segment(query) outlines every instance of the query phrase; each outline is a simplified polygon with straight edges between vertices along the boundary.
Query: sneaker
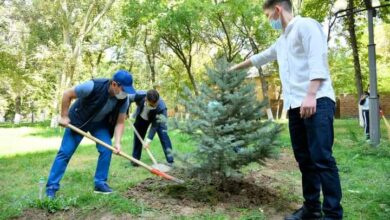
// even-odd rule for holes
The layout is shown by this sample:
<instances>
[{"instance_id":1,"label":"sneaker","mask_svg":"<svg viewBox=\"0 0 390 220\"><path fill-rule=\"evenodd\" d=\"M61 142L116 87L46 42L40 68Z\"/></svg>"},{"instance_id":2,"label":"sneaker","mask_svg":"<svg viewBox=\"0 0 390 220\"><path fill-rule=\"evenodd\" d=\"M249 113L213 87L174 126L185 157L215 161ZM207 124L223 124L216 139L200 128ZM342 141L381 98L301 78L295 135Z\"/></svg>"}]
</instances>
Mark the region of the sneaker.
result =
<instances>
[{"instance_id":1,"label":"sneaker","mask_svg":"<svg viewBox=\"0 0 390 220\"><path fill-rule=\"evenodd\" d=\"M174 167L174 162L170 162L170 164L168 161L167 165L172 168Z\"/></svg>"},{"instance_id":2,"label":"sneaker","mask_svg":"<svg viewBox=\"0 0 390 220\"><path fill-rule=\"evenodd\" d=\"M322 219L322 215L321 212L311 212L304 207L306 206L302 206L300 209L296 210L293 214L289 216L284 218L284 220L320 220Z\"/></svg>"},{"instance_id":3,"label":"sneaker","mask_svg":"<svg viewBox=\"0 0 390 220\"><path fill-rule=\"evenodd\" d=\"M95 186L94 191L94 193L107 194L111 194L113 191L106 183L102 185L99 185Z\"/></svg>"},{"instance_id":4,"label":"sneaker","mask_svg":"<svg viewBox=\"0 0 390 220\"><path fill-rule=\"evenodd\" d=\"M139 164L132 162L131 161L131 166L134 167L139 167Z\"/></svg>"},{"instance_id":5,"label":"sneaker","mask_svg":"<svg viewBox=\"0 0 390 220\"><path fill-rule=\"evenodd\" d=\"M55 199L56 193L56 191L51 189L47 189L46 191L46 195L48 199L52 200Z\"/></svg>"}]
</instances>

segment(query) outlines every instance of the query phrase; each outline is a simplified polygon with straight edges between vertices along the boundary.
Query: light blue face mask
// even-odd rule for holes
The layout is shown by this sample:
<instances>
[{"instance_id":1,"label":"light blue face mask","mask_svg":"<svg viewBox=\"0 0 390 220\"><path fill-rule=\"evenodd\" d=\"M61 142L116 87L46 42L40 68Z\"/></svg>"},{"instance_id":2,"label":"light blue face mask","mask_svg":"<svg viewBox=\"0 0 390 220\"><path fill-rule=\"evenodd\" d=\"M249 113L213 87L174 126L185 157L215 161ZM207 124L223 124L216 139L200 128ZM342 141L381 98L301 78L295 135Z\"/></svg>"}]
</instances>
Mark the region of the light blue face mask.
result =
<instances>
[{"instance_id":1,"label":"light blue face mask","mask_svg":"<svg viewBox=\"0 0 390 220\"><path fill-rule=\"evenodd\" d=\"M275 20L276 19L271 19L270 22L271 27L276 30L282 30L282 22L280 16L279 18Z\"/></svg>"}]
</instances>

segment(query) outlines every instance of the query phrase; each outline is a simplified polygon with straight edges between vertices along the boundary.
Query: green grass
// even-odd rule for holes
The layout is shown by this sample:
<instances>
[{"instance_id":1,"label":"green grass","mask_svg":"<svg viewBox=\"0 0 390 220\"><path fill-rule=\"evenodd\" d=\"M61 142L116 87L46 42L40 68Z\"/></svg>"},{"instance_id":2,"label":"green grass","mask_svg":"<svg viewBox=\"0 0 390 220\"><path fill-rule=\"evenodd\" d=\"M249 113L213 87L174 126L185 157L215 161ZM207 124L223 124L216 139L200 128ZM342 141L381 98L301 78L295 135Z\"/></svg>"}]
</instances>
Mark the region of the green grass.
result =
<instances>
[{"instance_id":1,"label":"green grass","mask_svg":"<svg viewBox=\"0 0 390 220\"><path fill-rule=\"evenodd\" d=\"M127 213L133 216L141 216L146 212L159 216L158 211L141 203L134 198L127 198L126 193L129 188L141 182L146 178L150 176L149 172L139 168L135 169L129 167L129 162L114 155L111 162L109 184L116 191L114 195L106 196L97 195L93 193L93 180L98 154L94 145L85 142L77 150L73 157L61 182L61 189L58 193L58 199L52 202L38 201L38 183L40 176L46 179L57 150L34 153L20 154L13 156L1 156L0 161L0 220L20 216L23 211L31 208L53 212L64 210L75 210L76 218L85 218L97 212L108 212L118 216ZM348 120L337 120L335 124L335 138L334 153L340 170L343 192L343 198L342 202L345 213L345 219L390 219L390 143L384 140L378 148L370 147L363 139L363 132L356 120L350 119ZM170 135L175 149L181 152L189 152L193 146L188 136L181 134L176 131L171 131ZM45 124L33 126L30 136L39 137L44 141L49 138L59 137L63 134L61 130L53 131L45 128ZM192 216L172 216L173 219L229 219L229 214L216 211L196 214ZM243 209L245 210L237 210L238 219L265 219L264 214L258 210ZM152 150L158 161L165 162L161 147L157 137L152 146ZM122 146L124 151L130 154L132 142L132 133L128 129L125 134ZM280 139L287 152L291 154L287 124L284 124L285 128ZM285 175L294 182L300 183L299 171L279 174ZM301 195L285 195L293 201L297 200ZM0 126L4 130L20 129L10 126ZM150 159L144 153L142 160L150 164ZM281 189L282 193L287 193L291 191ZM383 129L382 134L386 134Z\"/></svg>"},{"instance_id":2,"label":"green grass","mask_svg":"<svg viewBox=\"0 0 390 220\"><path fill-rule=\"evenodd\" d=\"M390 219L390 145L389 141L385 140L376 148L369 145L363 138L362 129L358 127L358 122L355 120L346 120L342 121L338 121L335 131L336 135L336 139L334 148L335 154L339 167L343 192L343 204L346 219ZM384 125L382 125L382 135L386 134Z\"/></svg>"}]
</instances>

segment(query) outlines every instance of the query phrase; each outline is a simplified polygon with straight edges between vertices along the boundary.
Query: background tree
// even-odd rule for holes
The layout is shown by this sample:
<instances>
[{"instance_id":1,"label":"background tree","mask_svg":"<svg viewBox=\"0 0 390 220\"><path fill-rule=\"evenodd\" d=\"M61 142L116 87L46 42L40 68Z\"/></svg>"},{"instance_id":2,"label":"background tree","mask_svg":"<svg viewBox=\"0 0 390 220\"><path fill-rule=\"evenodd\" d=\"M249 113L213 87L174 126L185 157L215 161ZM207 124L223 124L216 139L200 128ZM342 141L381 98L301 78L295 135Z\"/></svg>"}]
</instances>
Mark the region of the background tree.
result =
<instances>
[{"instance_id":1,"label":"background tree","mask_svg":"<svg viewBox=\"0 0 390 220\"><path fill-rule=\"evenodd\" d=\"M192 67L194 54L200 49L201 39L200 31L203 17L202 10L203 12L203 1L193 0L188 0L180 4L169 7L166 12L162 13L161 17L158 22L158 27L159 35L166 46L172 50L184 66L191 82L194 93L198 96L198 90Z\"/></svg>"}]
</instances>

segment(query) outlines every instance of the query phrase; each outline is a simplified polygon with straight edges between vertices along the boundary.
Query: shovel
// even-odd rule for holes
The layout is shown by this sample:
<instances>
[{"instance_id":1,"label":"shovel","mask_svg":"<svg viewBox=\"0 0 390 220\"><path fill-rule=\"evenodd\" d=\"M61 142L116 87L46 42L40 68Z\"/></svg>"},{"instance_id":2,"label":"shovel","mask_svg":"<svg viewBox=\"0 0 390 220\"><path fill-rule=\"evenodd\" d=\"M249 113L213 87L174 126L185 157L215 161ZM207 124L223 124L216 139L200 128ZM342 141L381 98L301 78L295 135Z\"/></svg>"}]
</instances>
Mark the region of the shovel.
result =
<instances>
[{"instance_id":1,"label":"shovel","mask_svg":"<svg viewBox=\"0 0 390 220\"><path fill-rule=\"evenodd\" d=\"M173 181L177 183L184 183L184 181L175 177L169 175L140 161L120 151L117 154L137 164L146 169L152 173L165 179ZM67 127L76 132L101 145L114 152L116 151L116 149L110 145L93 136L70 124L68 124Z\"/></svg>"},{"instance_id":2,"label":"shovel","mask_svg":"<svg viewBox=\"0 0 390 220\"><path fill-rule=\"evenodd\" d=\"M172 168L164 164L158 163L157 162L155 158L148 147L145 147L146 144L145 143L141 136L133 124L132 123L132 127L137 137L140 141L142 143L143 147L147 152L153 163L152 167L159 170L163 172L169 172L171 169Z\"/></svg>"}]
</instances>

